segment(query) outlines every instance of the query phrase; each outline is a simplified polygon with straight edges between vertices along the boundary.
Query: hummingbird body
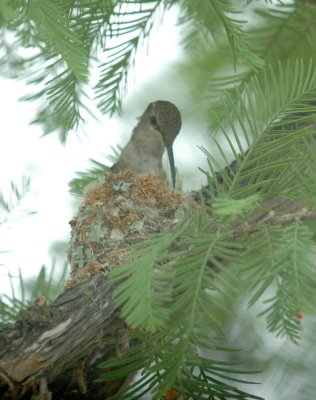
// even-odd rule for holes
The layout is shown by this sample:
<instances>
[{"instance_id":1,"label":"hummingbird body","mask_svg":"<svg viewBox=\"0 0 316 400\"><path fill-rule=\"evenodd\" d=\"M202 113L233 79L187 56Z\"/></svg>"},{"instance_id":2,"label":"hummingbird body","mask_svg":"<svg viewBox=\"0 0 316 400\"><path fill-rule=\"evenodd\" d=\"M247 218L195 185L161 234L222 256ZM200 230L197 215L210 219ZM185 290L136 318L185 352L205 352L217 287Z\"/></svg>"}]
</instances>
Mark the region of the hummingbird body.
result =
<instances>
[{"instance_id":1,"label":"hummingbird body","mask_svg":"<svg viewBox=\"0 0 316 400\"><path fill-rule=\"evenodd\" d=\"M173 187L175 186L175 170L173 156L172 145L175 138L179 132L181 127L181 118L179 110L171 102L159 100L149 104L142 116L141 116L137 125L134 129L130 140L124 148L118 161L111 168L111 172L122 172L126 170L131 170L137 175L151 175L165 180L166 175L162 167L162 158L165 148L167 148L170 164Z\"/></svg>"},{"instance_id":2,"label":"hummingbird body","mask_svg":"<svg viewBox=\"0 0 316 400\"><path fill-rule=\"evenodd\" d=\"M141 120L134 129L131 139L124 148L117 163L111 168L112 172L119 172L130 169L137 175L152 175L164 179L165 177L165 173L162 168L162 162L161 164L162 157L165 147L161 134L151 126L148 124L142 124Z\"/></svg>"}]
</instances>

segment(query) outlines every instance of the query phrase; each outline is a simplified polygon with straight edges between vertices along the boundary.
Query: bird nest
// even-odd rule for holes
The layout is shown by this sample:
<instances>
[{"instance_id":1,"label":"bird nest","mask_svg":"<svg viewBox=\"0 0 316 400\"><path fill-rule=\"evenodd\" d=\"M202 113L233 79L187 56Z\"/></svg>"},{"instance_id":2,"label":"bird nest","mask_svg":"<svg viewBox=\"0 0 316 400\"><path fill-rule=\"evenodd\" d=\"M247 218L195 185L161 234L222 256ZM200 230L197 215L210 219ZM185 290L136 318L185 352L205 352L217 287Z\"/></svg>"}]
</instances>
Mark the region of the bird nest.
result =
<instances>
[{"instance_id":1,"label":"bird nest","mask_svg":"<svg viewBox=\"0 0 316 400\"><path fill-rule=\"evenodd\" d=\"M124 262L129 251L130 245L148 239L152 233L160 233L172 230L182 217L185 209L191 203L190 198L174 190L170 190L164 182L152 176L135 176L131 171L118 174L105 174L102 183L94 184L88 187L78 213L70 222L72 229L69 250L69 258L72 270L72 275L66 286L71 287L88 279L92 274L102 271L106 273L119 266Z\"/></svg>"}]
</instances>

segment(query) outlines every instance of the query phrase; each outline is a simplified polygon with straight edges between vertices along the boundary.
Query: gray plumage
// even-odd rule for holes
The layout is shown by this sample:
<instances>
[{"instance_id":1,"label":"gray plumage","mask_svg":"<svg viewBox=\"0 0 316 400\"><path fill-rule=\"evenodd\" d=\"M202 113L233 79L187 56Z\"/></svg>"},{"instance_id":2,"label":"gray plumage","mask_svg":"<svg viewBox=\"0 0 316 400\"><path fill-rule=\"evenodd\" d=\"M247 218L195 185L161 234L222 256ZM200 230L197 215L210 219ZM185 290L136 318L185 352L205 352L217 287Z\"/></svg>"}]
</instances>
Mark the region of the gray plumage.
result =
<instances>
[{"instance_id":1,"label":"gray plumage","mask_svg":"<svg viewBox=\"0 0 316 400\"><path fill-rule=\"evenodd\" d=\"M149 104L145 111L140 118L138 124L134 129L130 140L124 148L117 163L112 166L111 171L115 173L127 170L131 170L137 175L151 175L165 180L165 173L162 168L162 156L165 148L167 148L171 171L173 187L175 186L175 170L173 156L172 145L181 127L181 116L179 111L173 103L166 101L159 100Z\"/></svg>"}]
</instances>

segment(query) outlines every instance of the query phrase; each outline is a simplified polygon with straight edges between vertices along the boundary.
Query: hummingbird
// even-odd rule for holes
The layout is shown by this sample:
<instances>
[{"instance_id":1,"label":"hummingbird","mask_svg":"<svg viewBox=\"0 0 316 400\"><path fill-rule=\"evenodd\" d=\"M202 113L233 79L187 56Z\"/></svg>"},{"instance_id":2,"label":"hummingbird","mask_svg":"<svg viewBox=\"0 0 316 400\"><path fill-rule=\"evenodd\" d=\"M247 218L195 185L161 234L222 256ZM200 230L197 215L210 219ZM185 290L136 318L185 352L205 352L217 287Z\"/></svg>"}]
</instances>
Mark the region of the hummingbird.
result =
<instances>
[{"instance_id":1,"label":"hummingbird","mask_svg":"<svg viewBox=\"0 0 316 400\"><path fill-rule=\"evenodd\" d=\"M131 170L137 175L151 175L165 180L166 175L162 167L162 156L166 147L169 160L173 188L175 188L176 178L173 150L172 145L181 128L181 116L177 107L171 102L162 100L158 100L149 104L144 112L139 119L138 123L134 129L131 138L122 151L119 160L112 166L110 170L115 173L127 170Z\"/></svg>"}]
</instances>

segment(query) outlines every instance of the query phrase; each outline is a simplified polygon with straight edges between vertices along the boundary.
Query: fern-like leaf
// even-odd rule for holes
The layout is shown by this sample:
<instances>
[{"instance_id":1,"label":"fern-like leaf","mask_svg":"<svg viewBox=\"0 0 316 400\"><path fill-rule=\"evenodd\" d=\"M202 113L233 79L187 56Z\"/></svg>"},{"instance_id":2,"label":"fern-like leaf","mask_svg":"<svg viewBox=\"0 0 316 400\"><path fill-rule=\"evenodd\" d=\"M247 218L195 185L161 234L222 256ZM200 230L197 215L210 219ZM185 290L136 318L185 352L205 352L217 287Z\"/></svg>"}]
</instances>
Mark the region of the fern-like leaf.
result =
<instances>
[{"instance_id":1,"label":"fern-like leaf","mask_svg":"<svg viewBox=\"0 0 316 400\"><path fill-rule=\"evenodd\" d=\"M35 32L36 37L52 48L52 52L60 54L67 65L78 81L86 81L87 77L88 57L88 52L83 46L81 40L69 21L65 16L63 10L57 3L49 0L36 1L32 0L28 2L27 15L30 20L35 22L36 34Z\"/></svg>"},{"instance_id":2,"label":"fern-like leaf","mask_svg":"<svg viewBox=\"0 0 316 400\"><path fill-rule=\"evenodd\" d=\"M46 75L38 75L35 79L45 83L45 88L33 94L24 96L20 99L25 101L34 100L45 96L48 100L40 106L36 116L31 123L36 124L40 124L44 129L44 134L48 134L55 130L59 132L60 142L65 143L69 130L76 129L85 122L82 113L83 110L89 111L84 104L86 94L82 85L77 79L75 74L71 70L65 69L50 80ZM63 63L61 59L56 59L51 66L48 66L48 71L58 65ZM34 83L34 77L28 83Z\"/></svg>"},{"instance_id":3,"label":"fern-like leaf","mask_svg":"<svg viewBox=\"0 0 316 400\"><path fill-rule=\"evenodd\" d=\"M86 171L76 173L77 176L70 181L69 185L71 193L78 196L82 196L86 186L102 177L109 169L110 167L107 165L95 160L90 160L92 166Z\"/></svg>"},{"instance_id":4,"label":"fern-like leaf","mask_svg":"<svg viewBox=\"0 0 316 400\"><path fill-rule=\"evenodd\" d=\"M18 278L19 282L19 294L16 294L14 287L14 277L10 275L8 277L11 287L11 295L0 295L0 327L4 327L19 319L19 313L24 309L31 306L40 296L44 296L46 301L50 304L62 290L66 281L68 269L68 264L64 263L62 271L56 272L56 264L53 260L49 275L45 266L43 265L36 279L32 281L26 281L20 270Z\"/></svg>"},{"instance_id":5,"label":"fern-like leaf","mask_svg":"<svg viewBox=\"0 0 316 400\"><path fill-rule=\"evenodd\" d=\"M14 216L13 213L16 208L18 208L21 203L30 190L30 184L31 182L29 177L23 176L22 179L21 185L18 185L11 180L11 192L7 198L4 194L0 192L0 224L4 224L9 220L20 218L26 216L35 214L36 212L32 210L24 210L19 214Z\"/></svg>"},{"instance_id":6,"label":"fern-like leaf","mask_svg":"<svg viewBox=\"0 0 316 400\"><path fill-rule=\"evenodd\" d=\"M300 1L290 2L279 2L273 8L263 9L257 9L256 13L260 18L257 25L251 31L250 37L252 46L256 46L257 51L265 59L270 62L279 58L288 59L299 58L309 58L316 50L315 40L316 30L314 22L316 15L316 10L314 5ZM269 29L266 29L266 24L269 24Z\"/></svg>"},{"instance_id":7,"label":"fern-like leaf","mask_svg":"<svg viewBox=\"0 0 316 400\"><path fill-rule=\"evenodd\" d=\"M194 20L194 24L197 24L199 31L216 39L224 29L233 55L233 64L235 68L237 63L237 57L239 62L244 60L254 68L261 68L264 64L263 60L258 57L250 47L248 42L248 38L243 26L247 21L240 19L234 16L239 16L243 13L234 6L231 1L216 0L212 0L208 2L201 0L186 0L184 3L186 12L182 17L182 22L187 23L190 19ZM194 47L194 41L190 39L192 35L192 29L189 29L184 42L191 43Z\"/></svg>"},{"instance_id":8,"label":"fern-like leaf","mask_svg":"<svg viewBox=\"0 0 316 400\"><path fill-rule=\"evenodd\" d=\"M120 285L114 290L114 296L122 310L122 314L126 317L130 326L137 327L143 327L152 332L164 326L170 316L170 312L166 305L171 302L171 287L168 288L168 283L172 281L174 273L171 268L161 263L161 257L170 246L174 239L174 234L164 234L146 242L145 248L142 243L133 246L131 257L127 260L126 264L111 272L110 278L121 281Z\"/></svg>"},{"instance_id":9,"label":"fern-like leaf","mask_svg":"<svg viewBox=\"0 0 316 400\"><path fill-rule=\"evenodd\" d=\"M129 388L126 393L126 398L138 398L147 385L155 391L154 398L159 398L172 384L181 385L182 380L187 379L194 367L200 366L199 349L215 350L213 341L221 335L221 321L229 312L225 307L221 293L223 283L214 280L215 271L225 271L225 264L236 259L240 246L236 243L224 243L225 226L214 229L214 221L209 221L203 211L188 216L174 233L162 234L144 243L136 244L127 263L111 272L111 277L120 284L114 291L114 295L128 324L138 331L158 332L156 347L152 345L156 335L150 335L151 349L146 349L146 356L151 354L150 363L146 365L141 379ZM198 393L202 392L202 387L217 394L222 393L223 399L230 394L234 399L242 398L241 391L233 389L215 378L200 386ZM139 366L138 359L131 358L130 362L122 363L132 369ZM169 254L164 255L167 250L176 239L178 248ZM214 367L212 374L221 378L225 377L225 372L220 376ZM204 360L210 371L211 365L216 361ZM192 374L192 386L196 385L198 378ZM192 387L187 389L188 397L191 389L191 396L194 392ZM167 263L169 257L177 262ZM225 371L233 371L230 364ZM217 393L216 383L220 388ZM110 379L111 374L104 379Z\"/></svg>"},{"instance_id":10,"label":"fern-like leaf","mask_svg":"<svg viewBox=\"0 0 316 400\"><path fill-rule=\"evenodd\" d=\"M230 165L228 153L224 148L228 148L238 164L233 173L228 170L224 171L221 184L215 179L211 179L215 192L231 197L236 198L252 195L259 189L261 193L272 195L273 193L288 192L293 186L289 185L289 180L293 180L293 170L303 177L307 157L313 157L308 152L309 143L313 140L314 129L312 123L316 110L313 100L316 94L316 70L312 61L306 66L302 59L292 63L287 63L286 68L280 64L277 70L267 67L258 78L254 78L244 91L238 92L239 100L236 105L231 97L226 97L222 104L226 112L225 121L219 123L224 139L220 143L215 137L213 142L220 155L222 160L206 151L213 177L216 177L216 169L222 169L223 164Z\"/></svg>"},{"instance_id":11,"label":"fern-like leaf","mask_svg":"<svg viewBox=\"0 0 316 400\"><path fill-rule=\"evenodd\" d=\"M186 399L199 399L205 396L214 396L218 399L262 399L259 397L245 392L237 388L238 384L253 383L239 378L240 375L248 375L258 372L242 370L237 363L224 362L220 358L226 353L237 351L227 346L218 347L214 346L212 357L206 357L199 354L199 349L190 344L188 349L187 337L183 333L183 325L174 323L168 329L168 335L163 332L149 336L140 333L138 338L141 343L134 346L119 358L112 359L100 365L105 371L99 381L106 381L121 378L132 372L142 369L136 381L114 398L133 400L139 399L144 395L150 393L152 399L159 399L171 390ZM184 356L184 349L187 349L186 353Z\"/></svg>"},{"instance_id":12,"label":"fern-like leaf","mask_svg":"<svg viewBox=\"0 0 316 400\"><path fill-rule=\"evenodd\" d=\"M316 11L313 5L298 1L299 2L285 3L280 2L267 9L260 6L252 17L249 9L248 19L255 18L257 23L247 29L247 37L250 47L255 50L256 55L262 58L266 64L271 64L275 70L279 61L283 63L300 58L308 63L310 58L314 59L316 38L316 31L314 21L316 17ZM225 114L221 101L224 96L233 97L233 104L240 100L239 94L245 90L258 71L243 62L239 63L234 72L226 55L227 49L218 47L211 52L208 44L205 50L198 53L197 59L201 66L194 60L193 70L200 69L199 77L205 75L199 94L203 93L206 100L217 118L210 117L212 130L218 129L218 118L220 122ZM197 47L196 39L192 46Z\"/></svg>"},{"instance_id":13,"label":"fern-like leaf","mask_svg":"<svg viewBox=\"0 0 316 400\"><path fill-rule=\"evenodd\" d=\"M134 65L136 53L140 46L148 37L152 28L156 16L164 11L167 5L166 0L143 1L125 0L114 14L113 19L110 23L110 28L107 35L117 37L119 44L106 49L105 55L107 59L100 67L100 79L95 89L99 100L98 106L102 112L111 114L121 111L122 99L126 91L129 74ZM125 6L129 6L132 10L127 12Z\"/></svg>"},{"instance_id":14,"label":"fern-like leaf","mask_svg":"<svg viewBox=\"0 0 316 400\"><path fill-rule=\"evenodd\" d=\"M247 250L238 262L247 266L240 269L239 276L246 281L251 297L249 301L249 306L253 305L260 298L273 286L275 294L263 303L267 305L261 314L266 316L268 329L281 337L286 335L295 342L299 339L301 327L299 312L311 311L316 304L316 296L313 288L316 281L313 258L315 257L314 243L312 239L312 233L300 221L285 227L272 227L264 226L258 233L253 236L247 246Z\"/></svg>"}]
</instances>

